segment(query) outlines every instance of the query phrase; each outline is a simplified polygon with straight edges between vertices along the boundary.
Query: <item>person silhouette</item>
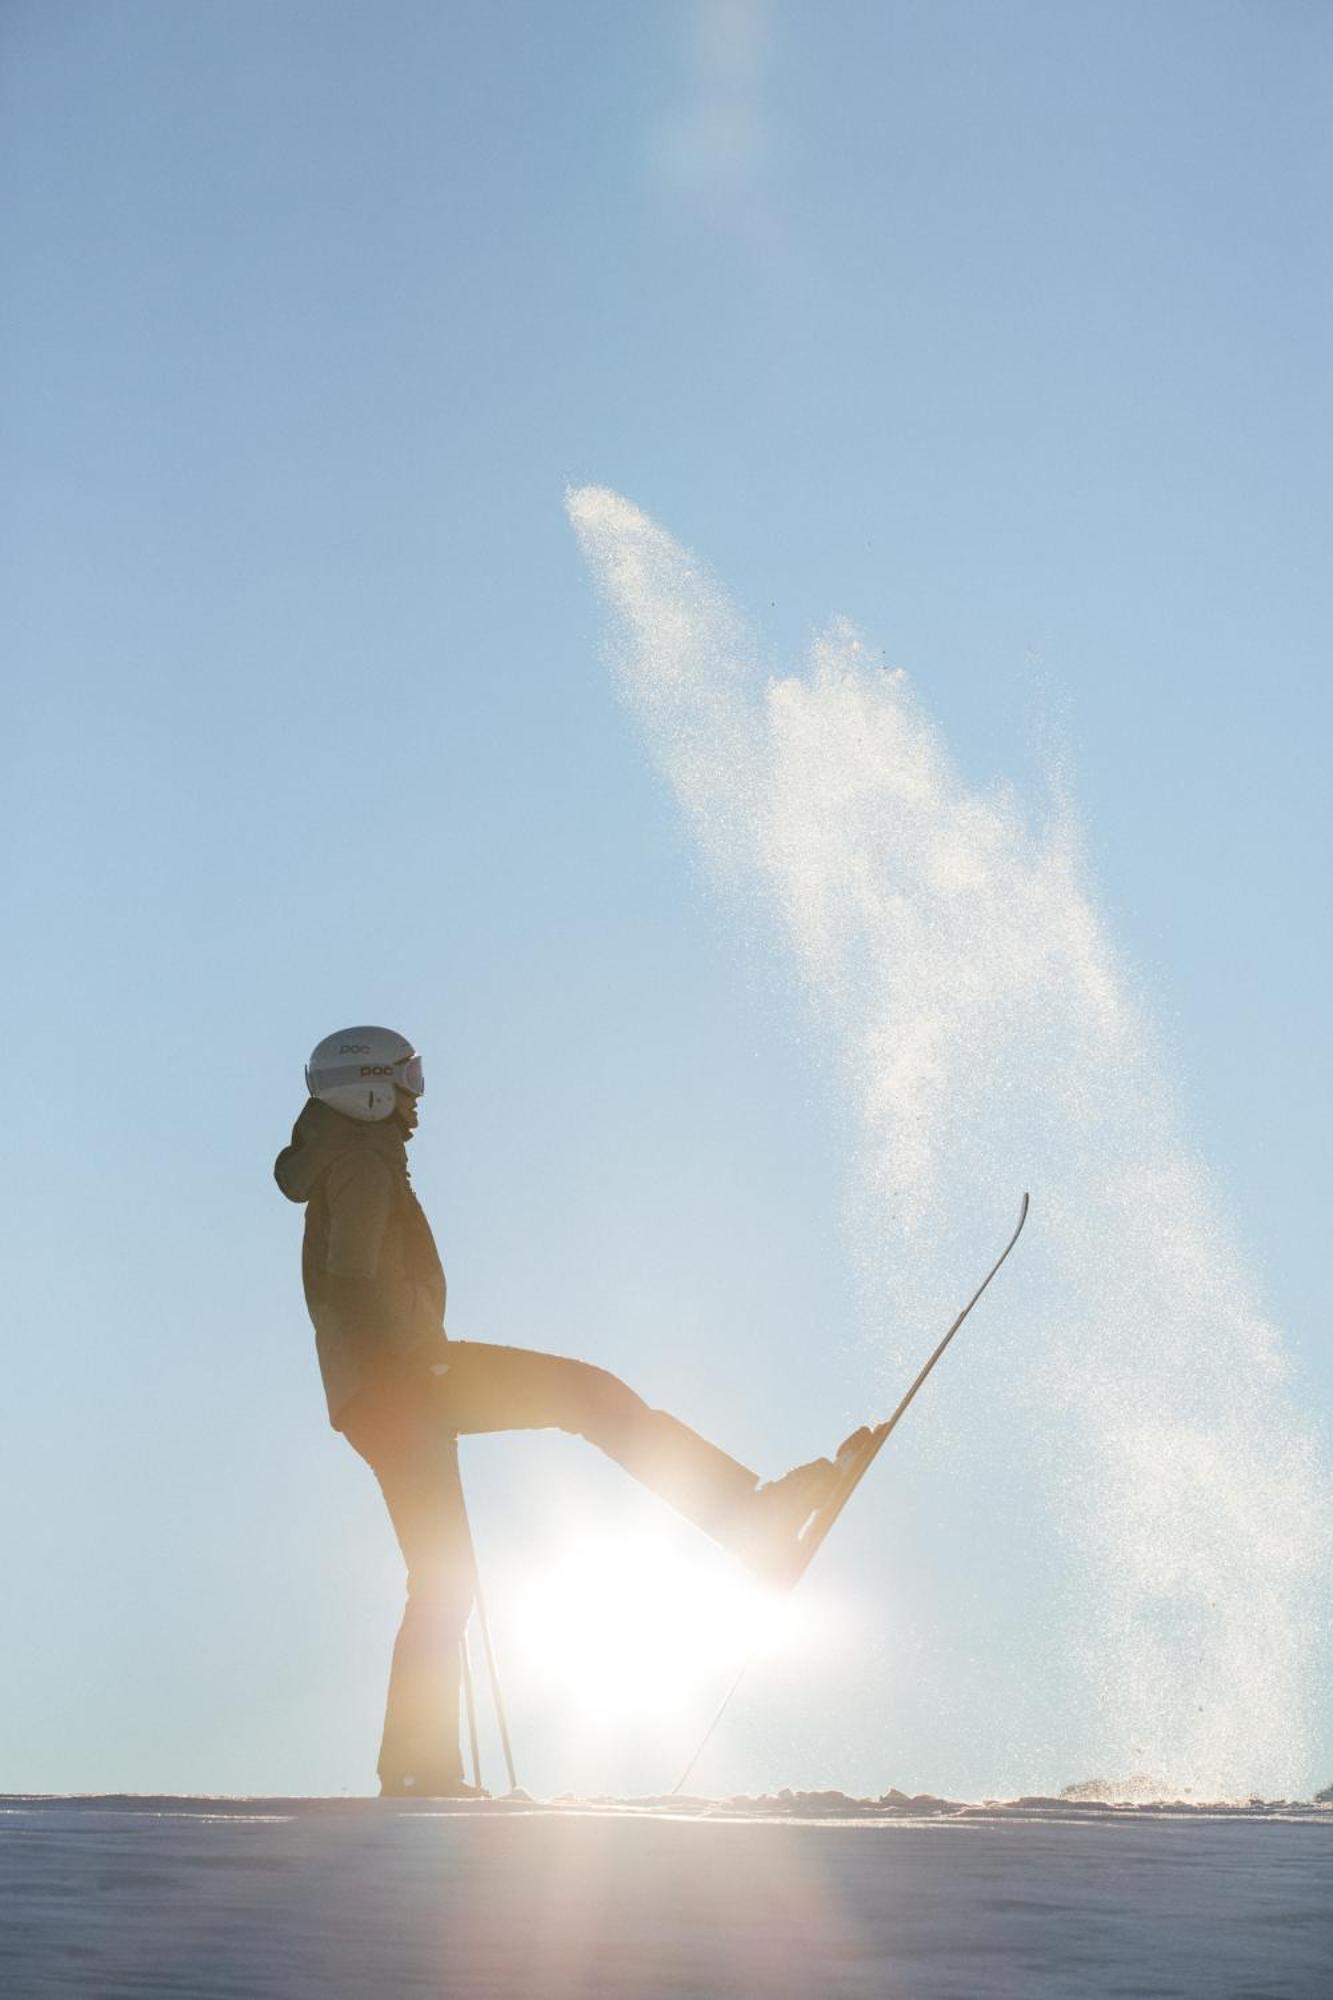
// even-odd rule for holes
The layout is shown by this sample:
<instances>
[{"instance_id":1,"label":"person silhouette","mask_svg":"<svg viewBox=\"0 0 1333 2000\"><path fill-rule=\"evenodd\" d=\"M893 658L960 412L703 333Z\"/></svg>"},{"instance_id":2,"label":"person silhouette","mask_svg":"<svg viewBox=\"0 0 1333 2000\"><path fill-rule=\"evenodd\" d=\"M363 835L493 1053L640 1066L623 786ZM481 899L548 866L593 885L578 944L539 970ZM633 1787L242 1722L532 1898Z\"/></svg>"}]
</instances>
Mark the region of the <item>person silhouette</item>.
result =
<instances>
[{"instance_id":1,"label":"person silhouette","mask_svg":"<svg viewBox=\"0 0 1333 2000\"><path fill-rule=\"evenodd\" d=\"M318 1043L305 1069L309 1097L273 1170L282 1193L305 1208L302 1272L330 1421L369 1465L379 1483L406 1566L407 1600L393 1651L378 1767L382 1796L466 1796L459 1740L460 1643L473 1603L475 1568L458 1466L459 1435L552 1427L584 1437L762 1577L780 1578L800 1528L831 1490L835 1469L830 1459L814 1460L769 1483L667 1412L651 1408L618 1377L590 1363L528 1349L451 1338L444 1330L447 1283L433 1234L409 1180L406 1147L417 1128L425 1080L421 1057L409 1040L391 1030L363 1025L339 1031Z\"/></svg>"}]
</instances>

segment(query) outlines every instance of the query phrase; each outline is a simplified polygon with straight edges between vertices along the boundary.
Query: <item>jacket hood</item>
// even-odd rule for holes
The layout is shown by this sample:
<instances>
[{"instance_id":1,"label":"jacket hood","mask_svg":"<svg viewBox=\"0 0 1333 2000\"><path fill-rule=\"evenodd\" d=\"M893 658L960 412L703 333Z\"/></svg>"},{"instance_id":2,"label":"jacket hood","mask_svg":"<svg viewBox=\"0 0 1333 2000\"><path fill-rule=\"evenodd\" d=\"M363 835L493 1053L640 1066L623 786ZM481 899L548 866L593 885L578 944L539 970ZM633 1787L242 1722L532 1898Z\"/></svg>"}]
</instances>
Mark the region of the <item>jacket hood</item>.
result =
<instances>
[{"instance_id":1,"label":"jacket hood","mask_svg":"<svg viewBox=\"0 0 1333 2000\"><path fill-rule=\"evenodd\" d=\"M320 1176L340 1154L368 1146L393 1163L405 1164L405 1148L402 1135L394 1118L370 1124L350 1119L319 1100L311 1098L304 1106L293 1129L291 1143L279 1153L274 1166L275 1181L285 1196L295 1204L308 1201Z\"/></svg>"}]
</instances>

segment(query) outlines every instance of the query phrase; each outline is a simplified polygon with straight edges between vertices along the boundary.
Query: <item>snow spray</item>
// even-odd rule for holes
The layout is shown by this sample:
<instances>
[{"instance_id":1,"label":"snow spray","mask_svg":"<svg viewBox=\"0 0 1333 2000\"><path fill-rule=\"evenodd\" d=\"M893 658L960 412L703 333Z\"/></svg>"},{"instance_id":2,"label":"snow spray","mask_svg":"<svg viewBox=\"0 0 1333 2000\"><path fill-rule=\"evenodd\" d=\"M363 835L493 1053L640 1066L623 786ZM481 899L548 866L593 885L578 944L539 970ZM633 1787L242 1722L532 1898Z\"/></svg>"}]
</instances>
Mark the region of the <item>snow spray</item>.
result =
<instances>
[{"instance_id":1,"label":"snow spray","mask_svg":"<svg viewBox=\"0 0 1333 2000\"><path fill-rule=\"evenodd\" d=\"M1057 790L1036 819L1009 789L969 790L903 673L885 671L844 623L819 639L802 677L770 678L734 608L686 550L614 491L584 486L566 497L572 524L615 621L613 656L620 684L717 877L743 907L777 917L855 1112L859 1136L851 1224L890 1390L903 1369L892 1328L928 1326L983 1242L1004 1231L1017 1189L1033 1189L1021 1356L1006 1356L1017 1448L1033 1457L1047 1536L1064 1571L1059 1659L1083 1686L1080 1741L1062 1745L1070 1776L1152 1774L1179 1797L1297 1796L1312 1783L1305 1717L1327 1499L1315 1438L1293 1405L1279 1333L1262 1318L1199 1161L1190 1153L1146 1008L1119 960L1088 891L1074 818Z\"/></svg>"}]
</instances>

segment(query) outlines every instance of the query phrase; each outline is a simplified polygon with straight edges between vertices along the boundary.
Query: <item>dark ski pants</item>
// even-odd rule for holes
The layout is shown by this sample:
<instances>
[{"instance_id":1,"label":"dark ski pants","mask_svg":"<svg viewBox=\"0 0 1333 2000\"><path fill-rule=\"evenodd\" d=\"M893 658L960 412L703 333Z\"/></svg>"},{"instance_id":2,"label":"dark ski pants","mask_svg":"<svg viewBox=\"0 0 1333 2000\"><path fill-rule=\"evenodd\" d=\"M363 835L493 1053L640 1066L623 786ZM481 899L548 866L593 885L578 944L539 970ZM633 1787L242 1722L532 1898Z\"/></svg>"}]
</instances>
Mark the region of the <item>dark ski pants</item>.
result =
<instances>
[{"instance_id":1,"label":"dark ski pants","mask_svg":"<svg viewBox=\"0 0 1333 2000\"><path fill-rule=\"evenodd\" d=\"M710 1535L725 1542L729 1524L755 1489L757 1476L667 1413L651 1409L617 1377L590 1364L528 1350L472 1342L450 1341L447 1374L363 1393L340 1414L344 1434L378 1477L407 1568L407 1601L393 1656L378 1774L386 1786L397 1787L410 1775L420 1790L448 1788L463 1776L458 1738L459 1646L474 1599L474 1564L458 1468L457 1436L515 1429L556 1428L584 1437Z\"/></svg>"}]
</instances>

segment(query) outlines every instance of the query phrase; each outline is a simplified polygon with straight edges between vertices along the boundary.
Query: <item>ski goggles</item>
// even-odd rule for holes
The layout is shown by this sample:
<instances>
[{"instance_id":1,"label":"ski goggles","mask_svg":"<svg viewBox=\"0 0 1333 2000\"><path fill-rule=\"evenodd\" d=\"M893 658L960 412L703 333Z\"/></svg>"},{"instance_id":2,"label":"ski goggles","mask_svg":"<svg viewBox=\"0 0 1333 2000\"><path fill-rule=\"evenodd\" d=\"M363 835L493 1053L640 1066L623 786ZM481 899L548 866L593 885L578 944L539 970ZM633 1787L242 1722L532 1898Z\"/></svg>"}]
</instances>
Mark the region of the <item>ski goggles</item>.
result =
<instances>
[{"instance_id":1,"label":"ski goggles","mask_svg":"<svg viewBox=\"0 0 1333 2000\"><path fill-rule=\"evenodd\" d=\"M307 1087L312 1097L337 1086L364 1082L368 1076L382 1076L415 1097L421 1096L425 1091L424 1070L421 1057L415 1052L390 1064L376 1064L352 1063L321 1065L317 1068L307 1065L305 1071Z\"/></svg>"},{"instance_id":2,"label":"ski goggles","mask_svg":"<svg viewBox=\"0 0 1333 2000\"><path fill-rule=\"evenodd\" d=\"M421 1057L414 1053L395 1066L401 1073L396 1079L404 1090L415 1096L423 1095L425 1088L423 1063Z\"/></svg>"}]
</instances>

